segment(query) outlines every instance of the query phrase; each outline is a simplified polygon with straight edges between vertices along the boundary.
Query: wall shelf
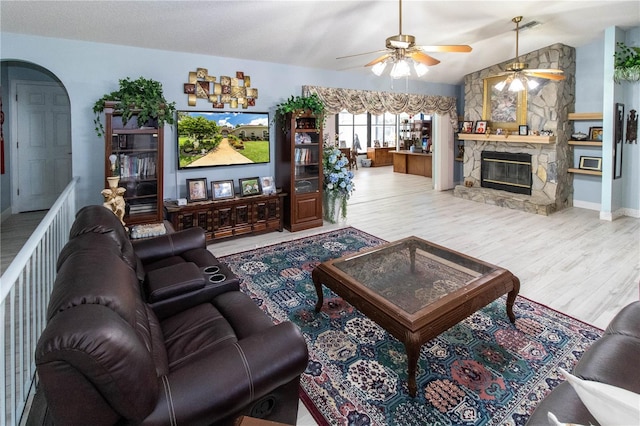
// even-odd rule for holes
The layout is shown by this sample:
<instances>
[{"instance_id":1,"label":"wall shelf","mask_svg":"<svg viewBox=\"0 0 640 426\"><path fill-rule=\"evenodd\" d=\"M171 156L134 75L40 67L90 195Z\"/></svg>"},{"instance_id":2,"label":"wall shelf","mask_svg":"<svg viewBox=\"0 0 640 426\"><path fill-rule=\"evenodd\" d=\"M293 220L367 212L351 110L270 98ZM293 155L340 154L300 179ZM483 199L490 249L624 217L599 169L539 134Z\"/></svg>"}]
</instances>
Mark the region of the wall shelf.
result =
<instances>
[{"instance_id":1,"label":"wall shelf","mask_svg":"<svg viewBox=\"0 0 640 426\"><path fill-rule=\"evenodd\" d=\"M529 135L523 136L515 134L506 135L488 134L490 135L482 134L478 134L458 133L458 140L492 141L495 142L517 143L540 144L553 144L556 140L556 136L535 136Z\"/></svg>"},{"instance_id":2,"label":"wall shelf","mask_svg":"<svg viewBox=\"0 0 640 426\"><path fill-rule=\"evenodd\" d=\"M573 112L575 113L569 113L568 116L568 120L592 120L594 121L603 119L603 114L600 112L593 112L577 113Z\"/></svg>"},{"instance_id":3,"label":"wall shelf","mask_svg":"<svg viewBox=\"0 0 640 426\"><path fill-rule=\"evenodd\" d=\"M569 140L568 143L569 145L582 146L602 147L603 144L602 141L589 141L587 140L583 141L573 140Z\"/></svg>"},{"instance_id":4,"label":"wall shelf","mask_svg":"<svg viewBox=\"0 0 640 426\"><path fill-rule=\"evenodd\" d=\"M570 168L567 170L569 173L582 174L587 175L602 176L602 172L601 171L587 170L575 168Z\"/></svg>"}]
</instances>

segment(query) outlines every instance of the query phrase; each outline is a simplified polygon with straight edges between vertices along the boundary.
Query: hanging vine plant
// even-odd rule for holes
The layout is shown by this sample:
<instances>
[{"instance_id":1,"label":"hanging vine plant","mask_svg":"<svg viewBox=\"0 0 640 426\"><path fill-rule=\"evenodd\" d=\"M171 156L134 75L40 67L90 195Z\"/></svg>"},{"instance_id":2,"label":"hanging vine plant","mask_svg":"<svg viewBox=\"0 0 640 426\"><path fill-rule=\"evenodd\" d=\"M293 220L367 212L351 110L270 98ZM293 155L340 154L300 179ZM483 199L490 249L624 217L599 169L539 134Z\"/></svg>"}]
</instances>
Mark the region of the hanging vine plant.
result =
<instances>
[{"instance_id":1,"label":"hanging vine plant","mask_svg":"<svg viewBox=\"0 0 640 426\"><path fill-rule=\"evenodd\" d=\"M617 84L623 81L640 81L640 47L628 46L621 42L617 43L618 50L614 55L614 80Z\"/></svg>"},{"instance_id":2,"label":"hanging vine plant","mask_svg":"<svg viewBox=\"0 0 640 426\"><path fill-rule=\"evenodd\" d=\"M119 80L119 89L110 93L105 95L95 102L93 109L95 115L94 120L96 133L101 137L104 133L104 128L100 118L105 108L107 102L118 102L117 111L122 114L122 119L124 125L134 116L137 116L137 122L139 127L143 126L150 120L157 120L159 127L163 127L165 123L170 125L174 124L175 102L168 103L163 94L162 84L160 82L142 77L132 80L129 77Z\"/></svg>"},{"instance_id":3,"label":"hanging vine plant","mask_svg":"<svg viewBox=\"0 0 640 426\"><path fill-rule=\"evenodd\" d=\"M315 93L307 97L299 96L292 96L284 102L276 106L275 118L278 119L283 124L288 113L299 115L309 111L317 117L316 125L319 129L321 127L324 121L324 113L325 109L323 104L318 95Z\"/></svg>"}]
</instances>

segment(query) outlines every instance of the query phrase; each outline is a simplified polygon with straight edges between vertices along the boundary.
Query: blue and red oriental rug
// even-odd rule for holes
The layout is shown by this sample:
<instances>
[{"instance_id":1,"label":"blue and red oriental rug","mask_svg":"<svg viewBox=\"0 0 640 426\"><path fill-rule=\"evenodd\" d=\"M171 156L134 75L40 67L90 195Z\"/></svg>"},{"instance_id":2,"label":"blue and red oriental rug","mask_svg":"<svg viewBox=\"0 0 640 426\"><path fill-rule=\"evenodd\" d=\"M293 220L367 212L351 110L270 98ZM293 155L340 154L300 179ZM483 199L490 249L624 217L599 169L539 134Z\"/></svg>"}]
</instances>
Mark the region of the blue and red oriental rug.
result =
<instances>
[{"instance_id":1,"label":"blue and red oriental rug","mask_svg":"<svg viewBox=\"0 0 640 426\"><path fill-rule=\"evenodd\" d=\"M570 371L583 353L602 334L600 330L519 296L515 304L516 324L510 323L505 313L505 297L500 298L423 346L420 355L417 378L418 392L415 398L409 397L407 386L407 360L403 344L325 287L323 312L316 314L314 308L317 299L310 272L319 263L380 244L385 241L353 228L345 228L313 236L227 256L222 258L241 279L243 289L276 322L290 320L299 326L307 341L310 355L308 367L301 379L301 398L318 423L322 425L522 425L545 395L564 379L557 367Z\"/></svg>"}]
</instances>

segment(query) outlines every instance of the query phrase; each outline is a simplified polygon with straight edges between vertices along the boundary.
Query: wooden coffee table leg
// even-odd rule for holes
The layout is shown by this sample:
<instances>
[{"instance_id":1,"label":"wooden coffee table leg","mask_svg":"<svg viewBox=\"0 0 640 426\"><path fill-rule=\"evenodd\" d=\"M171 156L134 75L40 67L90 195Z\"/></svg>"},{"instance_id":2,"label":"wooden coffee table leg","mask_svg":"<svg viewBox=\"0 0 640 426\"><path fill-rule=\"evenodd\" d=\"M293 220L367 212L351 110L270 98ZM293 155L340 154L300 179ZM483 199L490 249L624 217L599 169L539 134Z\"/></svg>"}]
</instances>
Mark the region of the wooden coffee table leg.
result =
<instances>
[{"instance_id":1,"label":"wooden coffee table leg","mask_svg":"<svg viewBox=\"0 0 640 426\"><path fill-rule=\"evenodd\" d=\"M408 361L408 387L410 396L415 397L417 393L417 384L416 380L417 366L421 346L418 333L411 333L407 332L404 343Z\"/></svg>"},{"instance_id":2,"label":"wooden coffee table leg","mask_svg":"<svg viewBox=\"0 0 640 426\"><path fill-rule=\"evenodd\" d=\"M315 312L318 313L320 312L323 304L323 300L322 283L319 275L320 275L317 268L312 271L312 277L316 291L318 299L315 308Z\"/></svg>"},{"instance_id":3,"label":"wooden coffee table leg","mask_svg":"<svg viewBox=\"0 0 640 426\"><path fill-rule=\"evenodd\" d=\"M513 311L513 307L517 294L519 293L520 283L519 279L515 276L512 276L513 285L513 289L508 293L506 305L507 314L511 322L515 324L515 316Z\"/></svg>"}]
</instances>

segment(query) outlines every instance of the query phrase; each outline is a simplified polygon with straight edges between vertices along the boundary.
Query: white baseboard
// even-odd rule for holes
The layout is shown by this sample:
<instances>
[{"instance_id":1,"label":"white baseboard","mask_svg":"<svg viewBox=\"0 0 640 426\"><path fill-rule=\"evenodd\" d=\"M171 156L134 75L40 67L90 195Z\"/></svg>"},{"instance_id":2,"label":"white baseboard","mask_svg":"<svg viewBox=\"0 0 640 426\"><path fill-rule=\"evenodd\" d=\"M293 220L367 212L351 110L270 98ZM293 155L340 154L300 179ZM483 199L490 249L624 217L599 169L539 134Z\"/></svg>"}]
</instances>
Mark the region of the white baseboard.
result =
<instances>
[{"instance_id":1,"label":"white baseboard","mask_svg":"<svg viewBox=\"0 0 640 426\"><path fill-rule=\"evenodd\" d=\"M578 200L573 199L573 206L575 207L587 209L591 210L600 211L601 207L601 203L595 203Z\"/></svg>"}]
</instances>

